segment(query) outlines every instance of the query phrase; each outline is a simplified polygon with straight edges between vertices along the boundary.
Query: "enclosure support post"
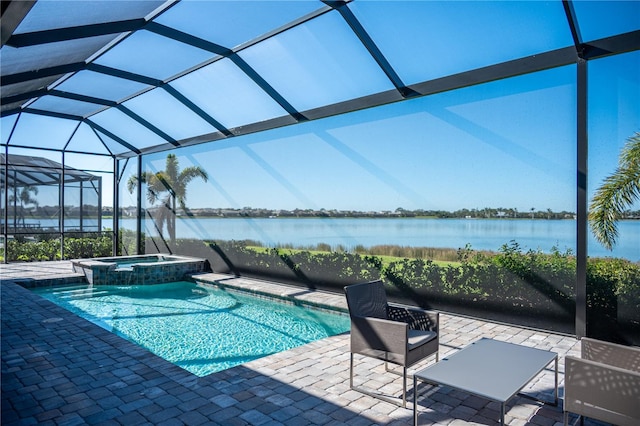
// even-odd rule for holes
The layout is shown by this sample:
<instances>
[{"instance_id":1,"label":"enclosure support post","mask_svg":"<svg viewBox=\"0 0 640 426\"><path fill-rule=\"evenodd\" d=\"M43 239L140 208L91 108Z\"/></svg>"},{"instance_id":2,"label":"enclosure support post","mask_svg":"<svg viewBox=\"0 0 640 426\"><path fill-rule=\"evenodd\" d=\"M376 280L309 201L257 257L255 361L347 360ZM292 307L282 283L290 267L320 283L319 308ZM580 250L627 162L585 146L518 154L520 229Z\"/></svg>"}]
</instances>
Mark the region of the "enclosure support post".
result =
<instances>
[{"instance_id":1,"label":"enclosure support post","mask_svg":"<svg viewBox=\"0 0 640 426\"><path fill-rule=\"evenodd\" d=\"M18 230L18 211L17 207L18 193L17 186L18 185L14 184L13 191L13 204L12 208L13 214L13 223L14 235ZM15 169L13 175L14 181L15 182L17 182L17 172Z\"/></svg>"},{"instance_id":2,"label":"enclosure support post","mask_svg":"<svg viewBox=\"0 0 640 426\"><path fill-rule=\"evenodd\" d=\"M113 233L112 242L113 240L112 252L113 256L118 256L118 248L120 245L119 218L119 212L120 210L119 201L120 203L119 194L120 181L121 177L119 171L119 161L114 155L113 160L113 170L114 174L113 185L113 226L112 224ZM100 180L100 188L102 188L102 183ZM100 192L102 193L102 189Z\"/></svg>"},{"instance_id":3,"label":"enclosure support post","mask_svg":"<svg viewBox=\"0 0 640 426\"><path fill-rule=\"evenodd\" d=\"M576 304L575 331L578 339L587 335L587 273L588 245L587 239L588 231L588 210L587 189L588 155L588 116L587 103L588 99L587 74L587 62L580 57L577 64L577 219L576 276Z\"/></svg>"},{"instance_id":4,"label":"enclosure support post","mask_svg":"<svg viewBox=\"0 0 640 426\"><path fill-rule=\"evenodd\" d=\"M82 234L84 231L84 199L83 195L84 189L84 183L81 179L79 183L80 188L79 201L79 220L80 218L79 229Z\"/></svg>"},{"instance_id":5,"label":"enclosure support post","mask_svg":"<svg viewBox=\"0 0 640 426\"><path fill-rule=\"evenodd\" d=\"M5 146L5 151L3 164L4 170L4 180L5 184L4 193L4 198L3 202L4 206L3 219L3 263L8 263L8 252L7 248L8 244L8 206L9 194L8 196L9 189L8 180L9 176L8 163L8 142Z\"/></svg>"},{"instance_id":6,"label":"enclosure support post","mask_svg":"<svg viewBox=\"0 0 640 426\"><path fill-rule=\"evenodd\" d=\"M142 156L140 153L138 156L137 173L137 203L136 226L136 244L137 254L142 254L142 213Z\"/></svg>"},{"instance_id":7,"label":"enclosure support post","mask_svg":"<svg viewBox=\"0 0 640 426\"><path fill-rule=\"evenodd\" d=\"M65 188L66 190L65 181L65 151L62 151L61 154L62 158L62 162L61 179L59 184L59 188L60 194L59 193L60 209L59 225L60 235L60 251L61 259L65 259L64 243L65 241L65 222L64 218L65 214L64 206L65 198Z\"/></svg>"},{"instance_id":8,"label":"enclosure support post","mask_svg":"<svg viewBox=\"0 0 640 426\"><path fill-rule=\"evenodd\" d=\"M97 225L98 235L102 236L101 235L102 231L102 207L103 209L102 200L102 177L98 177L98 197L97 204L98 202L97 217Z\"/></svg>"}]
</instances>

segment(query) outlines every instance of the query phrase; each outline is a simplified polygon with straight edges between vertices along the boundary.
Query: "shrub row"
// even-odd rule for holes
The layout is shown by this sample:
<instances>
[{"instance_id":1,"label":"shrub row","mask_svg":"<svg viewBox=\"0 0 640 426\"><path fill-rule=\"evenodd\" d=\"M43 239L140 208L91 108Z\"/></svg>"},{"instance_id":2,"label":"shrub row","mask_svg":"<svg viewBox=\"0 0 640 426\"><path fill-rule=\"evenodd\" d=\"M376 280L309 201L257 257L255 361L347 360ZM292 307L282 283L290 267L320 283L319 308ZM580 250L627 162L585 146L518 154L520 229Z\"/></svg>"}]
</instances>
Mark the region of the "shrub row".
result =
<instances>
[{"instance_id":1,"label":"shrub row","mask_svg":"<svg viewBox=\"0 0 640 426\"><path fill-rule=\"evenodd\" d=\"M25 240L8 240L7 249L7 260L11 262L16 261L40 261L61 260L61 240L58 238L53 239L49 238L41 238L33 241ZM69 236L64 238L64 254L66 259L111 256L113 241L111 235L97 235L92 237L75 237Z\"/></svg>"},{"instance_id":2,"label":"shrub row","mask_svg":"<svg viewBox=\"0 0 640 426\"><path fill-rule=\"evenodd\" d=\"M52 233L41 233L27 237L23 236L8 240L7 249L7 261L11 262L20 261L48 261L61 259L60 240L60 235ZM64 247L64 255L65 259L100 257L112 256L113 239L111 234L108 230L103 233L77 233L73 232L65 234ZM117 254L136 254L136 244L135 231L120 230L120 246ZM4 261L1 251L0 252L0 261Z\"/></svg>"}]
</instances>

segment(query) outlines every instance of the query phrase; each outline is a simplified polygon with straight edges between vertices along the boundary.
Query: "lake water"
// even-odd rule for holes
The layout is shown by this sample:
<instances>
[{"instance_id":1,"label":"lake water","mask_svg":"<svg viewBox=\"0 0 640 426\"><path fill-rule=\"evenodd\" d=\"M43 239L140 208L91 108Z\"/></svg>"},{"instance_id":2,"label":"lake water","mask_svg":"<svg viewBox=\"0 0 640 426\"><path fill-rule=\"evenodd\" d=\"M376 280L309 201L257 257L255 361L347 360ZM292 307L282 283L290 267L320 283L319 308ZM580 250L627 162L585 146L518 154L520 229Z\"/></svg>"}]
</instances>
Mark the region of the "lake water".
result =
<instances>
[{"instance_id":1,"label":"lake water","mask_svg":"<svg viewBox=\"0 0 640 426\"><path fill-rule=\"evenodd\" d=\"M576 220L514 219L437 219L415 218L201 218L197 219L179 218L176 224L178 238L188 238L226 240L240 240L249 239L261 242L265 245L290 244L297 246L309 246L324 242L335 248L339 246L349 249L359 246L390 245L462 249L468 242L474 249L495 251L512 240L516 240L525 251L530 249L548 252L555 246L562 251L571 249L575 254ZM640 261L640 220L618 222L619 240L613 251L607 251L589 234L589 256L614 256L636 261ZM126 229L136 230L136 219L123 219L121 226ZM158 235L152 229L153 223L147 219L145 232L151 235ZM57 221L51 220L51 225L47 225L45 220L39 220L40 226L57 226ZM104 220L102 226L111 228L112 220ZM67 227L72 226L72 221L67 221Z\"/></svg>"},{"instance_id":2,"label":"lake water","mask_svg":"<svg viewBox=\"0 0 640 426\"><path fill-rule=\"evenodd\" d=\"M486 250L497 250L503 245L515 239L525 251L530 249L548 252L555 246L562 251L569 249L575 253L576 220L484 219L375 218L203 218L198 219L179 219L176 224L178 238L237 240L249 239L259 241L266 245L289 244L296 246L307 246L325 243L335 247L341 246L348 249L361 245L365 247L388 244L393 245L421 247L460 248L469 243L473 249ZM612 256L625 258L635 261L640 260L640 221L620 221L619 226L619 241L612 253L606 250L589 234L589 256ZM124 228L135 230L135 219L122 220ZM151 221L147 221L147 227L152 227ZM147 233L154 234L150 228Z\"/></svg>"}]
</instances>

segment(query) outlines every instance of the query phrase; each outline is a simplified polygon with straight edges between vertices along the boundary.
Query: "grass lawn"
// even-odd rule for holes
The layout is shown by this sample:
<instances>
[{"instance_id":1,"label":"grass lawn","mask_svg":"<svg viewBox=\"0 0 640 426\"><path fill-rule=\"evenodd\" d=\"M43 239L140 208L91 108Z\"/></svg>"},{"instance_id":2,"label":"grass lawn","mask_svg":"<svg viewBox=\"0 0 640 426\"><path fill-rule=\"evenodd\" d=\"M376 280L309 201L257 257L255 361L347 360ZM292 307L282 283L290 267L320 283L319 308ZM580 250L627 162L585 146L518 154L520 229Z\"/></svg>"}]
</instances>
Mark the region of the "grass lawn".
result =
<instances>
[{"instance_id":1,"label":"grass lawn","mask_svg":"<svg viewBox=\"0 0 640 426\"><path fill-rule=\"evenodd\" d=\"M313 255L320 255L328 253L327 251L304 249L299 249L279 248L278 252L288 255L294 255L301 252L307 252ZM387 255L372 255L381 259L383 266L387 266L393 262L401 261L407 258ZM454 261L432 260L433 263L441 267L452 266L460 266L461 262ZM266 247L254 246L247 246L247 249L253 250L259 253L268 253L271 249ZM357 253L362 256L369 255L365 253Z\"/></svg>"}]
</instances>

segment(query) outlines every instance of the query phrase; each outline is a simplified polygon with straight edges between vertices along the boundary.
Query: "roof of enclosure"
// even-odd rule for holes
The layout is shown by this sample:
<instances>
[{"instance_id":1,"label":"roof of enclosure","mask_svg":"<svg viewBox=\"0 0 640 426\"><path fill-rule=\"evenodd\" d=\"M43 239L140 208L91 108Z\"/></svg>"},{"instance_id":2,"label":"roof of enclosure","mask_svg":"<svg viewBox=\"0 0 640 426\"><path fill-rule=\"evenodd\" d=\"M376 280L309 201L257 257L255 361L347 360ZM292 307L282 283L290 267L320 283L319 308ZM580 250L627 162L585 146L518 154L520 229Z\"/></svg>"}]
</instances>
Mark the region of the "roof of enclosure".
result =
<instances>
[{"instance_id":1,"label":"roof of enclosure","mask_svg":"<svg viewBox=\"0 0 640 426\"><path fill-rule=\"evenodd\" d=\"M5 186L5 174L0 172L0 183L4 186L10 188L18 188L57 185L64 180L65 184L76 182L96 181L102 179L92 174L66 166L63 173L63 168L61 164L49 159L36 157L10 154L8 158L8 170L7 177L9 186ZM0 163L5 164L4 154L0 154Z\"/></svg>"},{"instance_id":2,"label":"roof of enclosure","mask_svg":"<svg viewBox=\"0 0 640 426\"><path fill-rule=\"evenodd\" d=\"M2 1L1 95L2 145L128 156L212 141L494 80L640 48L640 2L634 1L415 1L102 1L43 1ZM49 129L45 139L32 131L44 128Z\"/></svg>"}]
</instances>

